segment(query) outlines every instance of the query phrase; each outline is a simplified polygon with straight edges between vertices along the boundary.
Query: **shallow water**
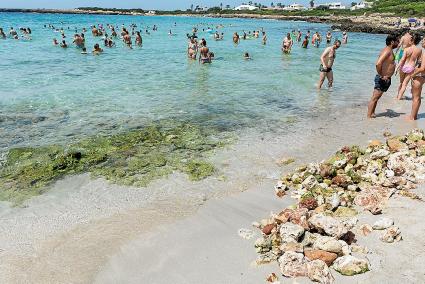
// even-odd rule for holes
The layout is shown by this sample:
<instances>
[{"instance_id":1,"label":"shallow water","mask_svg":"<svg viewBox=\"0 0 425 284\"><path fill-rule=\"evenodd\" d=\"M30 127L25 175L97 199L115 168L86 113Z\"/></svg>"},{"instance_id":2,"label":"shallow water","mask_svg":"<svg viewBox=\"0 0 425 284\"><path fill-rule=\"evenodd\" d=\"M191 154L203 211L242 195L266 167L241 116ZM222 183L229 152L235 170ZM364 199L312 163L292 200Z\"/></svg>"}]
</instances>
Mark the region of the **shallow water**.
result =
<instances>
[{"instance_id":1,"label":"shallow water","mask_svg":"<svg viewBox=\"0 0 425 284\"><path fill-rule=\"evenodd\" d=\"M32 146L59 143L63 144L99 133L108 134L131 128L142 126L151 121L171 118L180 121L186 121L229 131L251 128L260 131L271 131L290 128L295 118L307 120L311 118L310 114L319 111L328 111L329 107L363 102L368 99L359 91L372 87L375 59L384 42L384 36L352 33L349 44L338 50L335 66L335 86L333 91L316 92L315 85L319 75L320 55L326 44L318 49L310 46L306 51L296 44L291 55L282 55L280 49L282 37L292 29L319 31L323 34L329 29L328 25L299 22L264 20L161 17L1 13L0 24L7 33L10 26L17 28L29 26L32 30L32 41L17 41L9 39L0 41L0 76L2 83L0 94L0 149L28 145ZM119 26L134 23L143 31L143 48L128 49L117 39L117 46L104 52L101 56L81 55L79 50L73 46L65 50L52 45L52 38L60 39L60 34L42 26L49 23L65 29L67 43L71 44L75 26L80 33L83 26L89 30L85 32L88 50L101 39L92 37L89 25L111 23ZM200 29L199 38L205 37L211 49L219 59L206 67L187 59L186 54L187 43L186 36L196 24ZM232 44L232 33L258 29L265 28L268 35L268 45L262 46L260 39L242 41L238 47ZM216 42L201 29L220 24L226 26L218 31L224 33L225 40ZM146 35L144 29L155 24L159 27L159 31ZM246 50L253 58L252 62L243 60L242 55ZM171 28L175 36L167 36ZM333 37L341 37L340 33L335 32Z\"/></svg>"}]
</instances>

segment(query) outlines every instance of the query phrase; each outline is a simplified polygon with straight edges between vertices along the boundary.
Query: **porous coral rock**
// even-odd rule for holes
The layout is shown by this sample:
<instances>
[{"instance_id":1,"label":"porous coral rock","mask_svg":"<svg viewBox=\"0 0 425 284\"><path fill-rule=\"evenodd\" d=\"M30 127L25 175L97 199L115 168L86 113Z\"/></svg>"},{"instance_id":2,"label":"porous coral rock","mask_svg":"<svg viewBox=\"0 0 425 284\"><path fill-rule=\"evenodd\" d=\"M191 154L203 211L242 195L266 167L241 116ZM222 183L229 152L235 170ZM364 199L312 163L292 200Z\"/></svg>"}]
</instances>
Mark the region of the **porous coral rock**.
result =
<instances>
[{"instance_id":1,"label":"porous coral rock","mask_svg":"<svg viewBox=\"0 0 425 284\"><path fill-rule=\"evenodd\" d=\"M299 238L303 235L305 230L302 226L296 224L290 223L285 223L281 225L280 230L280 234L282 241L282 243L297 242Z\"/></svg>"},{"instance_id":2,"label":"porous coral rock","mask_svg":"<svg viewBox=\"0 0 425 284\"><path fill-rule=\"evenodd\" d=\"M303 276L307 276L307 263L303 254L289 251L290 252L285 252L282 256L278 258L279 265L282 273L284 276L292 278Z\"/></svg>"},{"instance_id":3,"label":"porous coral rock","mask_svg":"<svg viewBox=\"0 0 425 284\"><path fill-rule=\"evenodd\" d=\"M264 237L266 238L259 238L256 240L254 245L256 249L257 253L261 253L262 254L268 252L272 249L272 242L270 238L268 237Z\"/></svg>"},{"instance_id":4,"label":"porous coral rock","mask_svg":"<svg viewBox=\"0 0 425 284\"><path fill-rule=\"evenodd\" d=\"M356 275L357 274L361 274L366 272L369 271L369 264L367 260L357 258L353 256L349 255L345 255L335 260L332 267L337 271L343 275L350 276Z\"/></svg>"},{"instance_id":5,"label":"porous coral rock","mask_svg":"<svg viewBox=\"0 0 425 284\"><path fill-rule=\"evenodd\" d=\"M396 226L390 226L380 238L383 242L389 243L393 243L395 241L400 241L402 238L400 229Z\"/></svg>"},{"instance_id":6,"label":"porous coral rock","mask_svg":"<svg viewBox=\"0 0 425 284\"><path fill-rule=\"evenodd\" d=\"M378 219L373 225L372 228L375 230L384 230L388 228L394 224L394 221L392 219L383 217L385 218Z\"/></svg>"},{"instance_id":7,"label":"porous coral rock","mask_svg":"<svg viewBox=\"0 0 425 284\"><path fill-rule=\"evenodd\" d=\"M309 217L308 221L309 225L320 232L323 232L330 236L334 237L339 238L346 233L347 233L347 230L341 222L334 218L330 216L327 216L322 213L321 213L313 215L310 219Z\"/></svg>"},{"instance_id":8,"label":"porous coral rock","mask_svg":"<svg viewBox=\"0 0 425 284\"><path fill-rule=\"evenodd\" d=\"M316 249L322 250L335 253L339 255L342 254L342 244L336 239L331 237L325 236L318 236L316 240L314 241L313 248Z\"/></svg>"},{"instance_id":9,"label":"porous coral rock","mask_svg":"<svg viewBox=\"0 0 425 284\"><path fill-rule=\"evenodd\" d=\"M318 259L322 260L323 261L329 266L337 259L338 255L335 253L329 252L322 250L309 249L304 251L304 254L306 258L312 261Z\"/></svg>"},{"instance_id":10,"label":"porous coral rock","mask_svg":"<svg viewBox=\"0 0 425 284\"><path fill-rule=\"evenodd\" d=\"M326 263L319 259L318 259L307 263L307 275L312 281L321 283L322 284L331 284L335 282L335 280L331 272Z\"/></svg>"},{"instance_id":11,"label":"porous coral rock","mask_svg":"<svg viewBox=\"0 0 425 284\"><path fill-rule=\"evenodd\" d=\"M366 236L370 234L373 230L372 226L368 224L364 224L360 226L360 230L363 235Z\"/></svg>"}]
</instances>

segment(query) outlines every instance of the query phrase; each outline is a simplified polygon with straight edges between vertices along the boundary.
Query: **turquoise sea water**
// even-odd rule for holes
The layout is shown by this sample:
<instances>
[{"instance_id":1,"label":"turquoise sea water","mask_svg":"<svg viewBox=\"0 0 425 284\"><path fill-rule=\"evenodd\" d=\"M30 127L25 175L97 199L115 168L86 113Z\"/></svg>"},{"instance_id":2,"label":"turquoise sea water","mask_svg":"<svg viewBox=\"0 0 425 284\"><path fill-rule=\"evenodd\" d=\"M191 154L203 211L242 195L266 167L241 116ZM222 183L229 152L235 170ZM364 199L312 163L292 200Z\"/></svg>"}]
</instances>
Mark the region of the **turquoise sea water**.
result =
<instances>
[{"instance_id":1,"label":"turquoise sea water","mask_svg":"<svg viewBox=\"0 0 425 284\"><path fill-rule=\"evenodd\" d=\"M383 35L351 33L348 44L339 49L334 67L335 75L335 86L332 92L325 90L318 92L315 88L319 75L320 55L326 44L317 49L311 46L306 50L296 44L291 55L283 55L280 49L283 36L293 29L320 31L323 36L330 26L319 24L265 20L225 19L170 17L114 16L1 13L0 24L7 34L10 27L32 27L32 41L0 40L0 149L28 145L41 145L53 143L66 143L99 133L107 134L143 125L151 121L170 119L192 122L232 131L247 128L269 131L276 129L290 129L294 119L310 119L312 113L329 110L331 106L344 106L367 101L373 85L374 63L378 52L385 44ZM75 27L79 32L86 26L86 44L89 50L98 42L103 46L101 38L92 38L90 26L96 24L113 24L117 26L135 24L141 29L144 43L142 48L127 49L117 38L117 46L107 50L100 56L81 55L80 50L72 46L65 50L52 45L52 38L61 39L60 34L43 26L50 23L65 30L67 43L71 44ZM218 59L210 65L201 65L186 58L187 41L186 36L197 24L200 30L199 38L205 38ZM236 31L241 35L243 30L257 30L262 27L268 33L268 44L263 46L260 39L242 41L238 46L232 45L232 34ZM203 33L202 29L220 24L225 26L217 31L224 33L224 41L214 41L209 33ZM155 23L160 30L147 35L144 31L148 25L151 29ZM254 60L246 61L242 58L243 52L249 52ZM334 37L341 37L341 32L334 32ZM170 28L176 36L167 35Z\"/></svg>"}]
</instances>

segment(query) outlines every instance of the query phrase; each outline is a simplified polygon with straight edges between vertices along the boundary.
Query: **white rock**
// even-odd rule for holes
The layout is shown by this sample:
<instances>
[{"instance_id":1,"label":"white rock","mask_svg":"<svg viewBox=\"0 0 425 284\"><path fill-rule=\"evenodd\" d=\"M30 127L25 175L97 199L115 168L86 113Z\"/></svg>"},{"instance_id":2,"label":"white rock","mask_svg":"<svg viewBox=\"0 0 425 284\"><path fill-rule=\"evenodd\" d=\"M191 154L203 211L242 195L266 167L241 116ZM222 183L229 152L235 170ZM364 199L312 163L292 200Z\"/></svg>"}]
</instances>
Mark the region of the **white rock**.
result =
<instances>
[{"instance_id":1,"label":"white rock","mask_svg":"<svg viewBox=\"0 0 425 284\"><path fill-rule=\"evenodd\" d=\"M313 228L317 229L319 232L323 232L330 236L335 237L339 239L342 236L347 233L348 230L345 227L341 222L334 218L330 216L327 216L321 213L312 216L308 221L309 225Z\"/></svg>"},{"instance_id":2,"label":"white rock","mask_svg":"<svg viewBox=\"0 0 425 284\"><path fill-rule=\"evenodd\" d=\"M341 243L342 250L342 254L345 255L350 255L351 253L351 249L349 245L344 241L343 240L339 240L340 245Z\"/></svg>"},{"instance_id":3,"label":"white rock","mask_svg":"<svg viewBox=\"0 0 425 284\"><path fill-rule=\"evenodd\" d=\"M280 235L283 243L296 242L298 242L299 238L303 235L305 230L302 226L288 222L281 225L280 230Z\"/></svg>"},{"instance_id":4,"label":"white rock","mask_svg":"<svg viewBox=\"0 0 425 284\"><path fill-rule=\"evenodd\" d=\"M314 249L318 249L338 254L342 254L342 245L339 241L332 237L324 236L319 236L314 242L313 247Z\"/></svg>"},{"instance_id":5,"label":"white rock","mask_svg":"<svg viewBox=\"0 0 425 284\"><path fill-rule=\"evenodd\" d=\"M357 258L350 255L346 255L336 259L332 267L337 271L343 275L350 276L363 273L369 271L369 264L367 260Z\"/></svg>"},{"instance_id":6,"label":"white rock","mask_svg":"<svg viewBox=\"0 0 425 284\"><path fill-rule=\"evenodd\" d=\"M238 235L241 237L248 240L253 238L255 235L255 234L252 230L241 228L240 230L239 228Z\"/></svg>"},{"instance_id":7,"label":"white rock","mask_svg":"<svg viewBox=\"0 0 425 284\"><path fill-rule=\"evenodd\" d=\"M392 219L384 217L375 222L372 227L375 230L384 230L388 228L394 224L394 221Z\"/></svg>"},{"instance_id":8,"label":"white rock","mask_svg":"<svg viewBox=\"0 0 425 284\"><path fill-rule=\"evenodd\" d=\"M334 193L331 199L331 204L332 210L338 207L339 206L341 201L339 196L338 193Z\"/></svg>"},{"instance_id":9,"label":"white rock","mask_svg":"<svg viewBox=\"0 0 425 284\"><path fill-rule=\"evenodd\" d=\"M292 278L303 276L307 276L307 263L305 258L303 254L301 253L292 252L288 251L290 252L285 252L278 260L281 271L284 276Z\"/></svg>"},{"instance_id":10,"label":"white rock","mask_svg":"<svg viewBox=\"0 0 425 284\"><path fill-rule=\"evenodd\" d=\"M394 241L398 241L402 240L401 232L397 226L391 226L386 230L384 234L380 237L381 241L389 243L393 243Z\"/></svg>"},{"instance_id":11,"label":"white rock","mask_svg":"<svg viewBox=\"0 0 425 284\"><path fill-rule=\"evenodd\" d=\"M371 153L370 158L373 159L379 159L387 156L391 153L388 150L384 149L378 149L380 150Z\"/></svg>"},{"instance_id":12,"label":"white rock","mask_svg":"<svg viewBox=\"0 0 425 284\"><path fill-rule=\"evenodd\" d=\"M302 183L302 187L307 190L309 190L313 188L318 185L317 179L312 175L311 175L305 179Z\"/></svg>"},{"instance_id":13,"label":"white rock","mask_svg":"<svg viewBox=\"0 0 425 284\"><path fill-rule=\"evenodd\" d=\"M325 262L321 260L318 259L307 263L307 275L312 281L317 282L324 284L331 284L335 282L335 280L329 268Z\"/></svg>"}]
</instances>

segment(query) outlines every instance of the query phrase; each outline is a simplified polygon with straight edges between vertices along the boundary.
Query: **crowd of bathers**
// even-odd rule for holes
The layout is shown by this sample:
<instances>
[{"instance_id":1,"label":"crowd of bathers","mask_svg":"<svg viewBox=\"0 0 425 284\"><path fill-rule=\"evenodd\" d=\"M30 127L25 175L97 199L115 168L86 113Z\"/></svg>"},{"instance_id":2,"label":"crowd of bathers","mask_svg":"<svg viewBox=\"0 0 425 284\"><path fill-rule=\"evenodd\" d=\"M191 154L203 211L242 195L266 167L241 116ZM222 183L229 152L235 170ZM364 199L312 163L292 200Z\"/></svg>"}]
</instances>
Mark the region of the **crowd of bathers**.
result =
<instances>
[{"instance_id":1,"label":"crowd of bathers","mask_svg":"<svg viewBox=\"0 0 425 284\"><path fill-rule=\"evenodd\" d=\"M5 39L9 36L11 38L15 40L31 40L31 32L32 34L31 28L27 27L20 27L18 31L11 27L8 33L8 35L6 35L3 29L3 28L0 27L0 38Z\"/></svg>"}]
</instances>

